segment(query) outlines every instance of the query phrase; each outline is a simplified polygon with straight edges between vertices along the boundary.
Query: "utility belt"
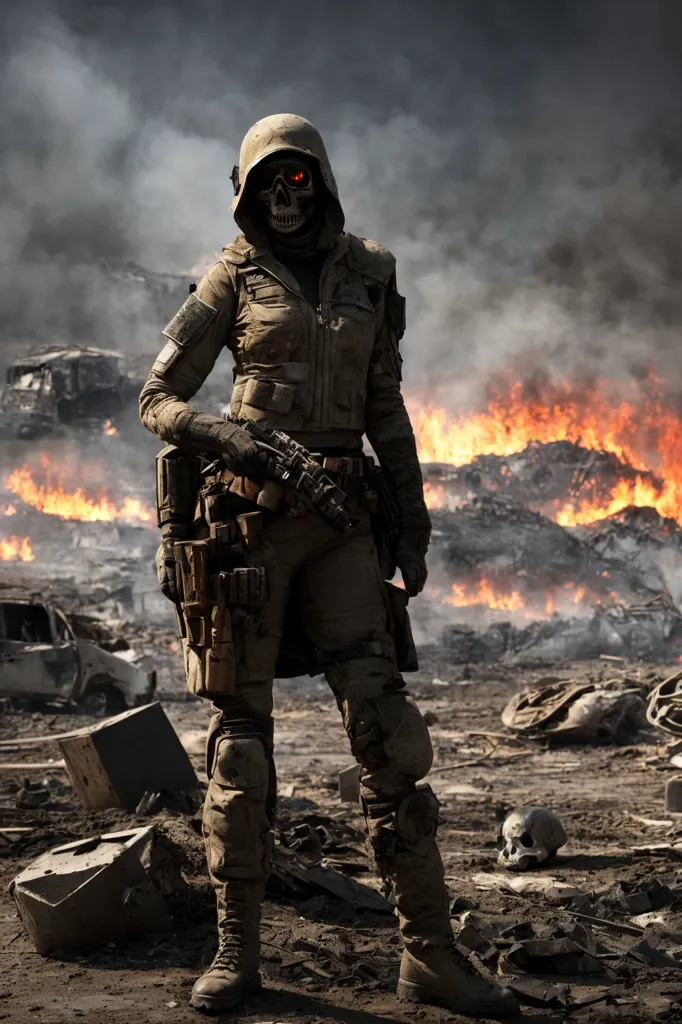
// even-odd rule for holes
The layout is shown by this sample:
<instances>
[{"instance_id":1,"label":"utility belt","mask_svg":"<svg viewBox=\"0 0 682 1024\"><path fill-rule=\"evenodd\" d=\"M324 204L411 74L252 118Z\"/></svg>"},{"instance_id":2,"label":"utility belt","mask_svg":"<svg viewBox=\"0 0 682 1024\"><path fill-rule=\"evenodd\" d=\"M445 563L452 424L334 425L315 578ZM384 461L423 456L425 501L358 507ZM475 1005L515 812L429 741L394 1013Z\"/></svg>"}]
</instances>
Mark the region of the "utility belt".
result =
<instances>
[{"instance_id":1,"label":"utility belt","mask_svg":"<svg viewBox=\"0 0 682 1024\"><path fill-rule=\"evenodd\" d=\"M269 598L268 561L258 555L265 527L284 513L280 499L270 508L257 502L258 490L249 491L249 482L212 463L202 474L199 461L171 446L161 452L157 464L159 524L164 532L165 544L172 543L177 599L175 604L180 635L184 641L188 689L198 696L216 699L235 694L237 663L246 650L269 632L258 613ZM326 473L336 475L339 486L358 501L371 520L384 578L389 580L395 570L394 557L398 534L397 508L387 479L371 457L358 452L345 454L337 452L321 451L318 457ZM278 666L278 677L301 674L306 671L305 656L291 661L290 670Z\"/></svg>"},{"instance_id":2,"label":"utility belt","mask_svg":"<svg viewBox=\"0 0 682 1024\"><path fill-rule=\"evenodd\" d=\"M321 453L312 453L312 457L327 473L342 477L364 477L371 473L374 467L373 457L362 454L356 455L328 455Z\"/></svg>"}]
</instances>

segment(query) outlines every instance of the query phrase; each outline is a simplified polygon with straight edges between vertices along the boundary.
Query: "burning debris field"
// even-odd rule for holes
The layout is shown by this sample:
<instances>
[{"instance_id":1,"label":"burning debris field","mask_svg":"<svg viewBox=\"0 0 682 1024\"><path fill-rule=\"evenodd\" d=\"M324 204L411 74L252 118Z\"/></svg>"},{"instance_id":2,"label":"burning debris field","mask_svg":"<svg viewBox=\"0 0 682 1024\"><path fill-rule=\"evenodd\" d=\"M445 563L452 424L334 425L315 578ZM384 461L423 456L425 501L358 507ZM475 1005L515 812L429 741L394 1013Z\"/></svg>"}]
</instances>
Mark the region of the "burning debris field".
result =
<instances>
[{"instance_id":1,"label":"burning debris field","mask_svg":"<svg viewBox=\"0 0 682 1024\"><path fill-rule=\"evenodd\" d=\"M445 622L444 642L477 634L477 642L455 642L452 656L466 658L475 650L482 658L587 658L607 654L639 658L679 658L682 648L680 612L682 556L682 420L655 375L627 385L598 381L594 384L493 381L486 411L456 416L414 403L412 409L434 528L429 608L420 621L431 634ZM452 608L461 617L452 629ZM447 613L432 610L439 601Z\"/></svg>"},{"instance_id":2,"label":"burning debris field","mask_svg":"<svg viewBox=\"0 0 682 1024\"><path fill-rule=\"evenodd\" d=\"M436 758L428 779L440 800L440 833L456 940L477 970L510 986L532 1020L677 1021L682 1001L679 844L682 621L676 583L680 544L672 435L678 423L670 411L664 432L648 429L640 406L637 432L614 404L599 434L596 400L576 409L563 386L549 407L513 388L482 412L456 418L418 406L413 412L434 529L426 594L411 604L421 667L407 681L430 725ZM3 658L44 659L70 643L78 665L96 665L76 678L61 653L63 672L26 687L36 662L24 660L18 689L6 684L0 721L0 848L3 882L10 885L0 925L8 1019L73 1020L194 1020L187 1003L190 986L214 954L214 905L203 857L200 816L206 785L204 738L209 708L187 694L171 607L157 593L152 561L157 540L149 474L155 452L126 418L76 436L17 441L3 454L0 623L4 623ZM308 677L277 683L276 740L279 787L273 872L266 899L261 966L267 989L249 1003L248 1014L300 1021L411 1020L411 1013L394 999L400 949L395 917L380 890L368 850L347 739L326 682ZM116 909L131 885L146 895L122 914ZM78 917L93 898L101 912L84 928ZM98 869L85 887L78 881L82 857ZM443 1020L438 1008L423 1008L421 1020ZM639 393L639 403L653 402L650 379ZM138 751L134 780L125 766L132 749Z\"/></svg>"},{"instance_id":3,"label":"burning debris field","mask_svg":"<svg viewBox=\"0 0 682 1024\"><path fill-rule=\"evenodd\" d=\"M682 184L680 14L673 2L462 4L322 5L292 11L252 5L135 5L41 0L11 7L2 65L0 264L0 1024L191 1024L196 1005L236 1024L464 1024L473 1019L425 1000L481 1012L482 979L509 990L489 1000L533 1024L680 1024L682 1020L682 374L679 355ZM269 453L218 421L232 410L247 430L276 428L320 445L312 459L285 438ZM383 557L405 568L380 600L370 528ZM274 650L279 670L321 672L276 680L270 721L268 656ZM381 481L358 450L363 429L373 440L385 474ZM244 132L255 118L281 108L303 112L322 132L290 113ZM203 465L168 445L169 440L209 450ZM401 388L416 437L417 465L399 400ZM217 951L229 977L205 981ZM433 525L423 581L427 531L419 475ZM263 892L259 958L254 925Z\"/></svg>"}]
</instances>

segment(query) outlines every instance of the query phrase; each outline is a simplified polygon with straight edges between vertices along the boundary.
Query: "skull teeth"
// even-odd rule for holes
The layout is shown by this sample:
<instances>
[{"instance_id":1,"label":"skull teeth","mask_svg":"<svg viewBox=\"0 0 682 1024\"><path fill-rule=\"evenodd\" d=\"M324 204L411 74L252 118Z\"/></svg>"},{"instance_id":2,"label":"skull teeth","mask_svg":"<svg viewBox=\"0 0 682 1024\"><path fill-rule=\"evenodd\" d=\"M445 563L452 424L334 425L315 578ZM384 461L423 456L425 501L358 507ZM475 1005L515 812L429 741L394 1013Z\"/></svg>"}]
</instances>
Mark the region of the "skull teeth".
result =
<instances>
[{"instance_id":1,"label":"skull teeth","mask_svg":"<svg viewBox=\"0 0 682 1024\"><path fill-rule=\"evenodd\" d=\"M299 214L272 214L272 221L275 226L279 228L289 228L298 226L302 219Z\"/></svg>"}]
</instances>

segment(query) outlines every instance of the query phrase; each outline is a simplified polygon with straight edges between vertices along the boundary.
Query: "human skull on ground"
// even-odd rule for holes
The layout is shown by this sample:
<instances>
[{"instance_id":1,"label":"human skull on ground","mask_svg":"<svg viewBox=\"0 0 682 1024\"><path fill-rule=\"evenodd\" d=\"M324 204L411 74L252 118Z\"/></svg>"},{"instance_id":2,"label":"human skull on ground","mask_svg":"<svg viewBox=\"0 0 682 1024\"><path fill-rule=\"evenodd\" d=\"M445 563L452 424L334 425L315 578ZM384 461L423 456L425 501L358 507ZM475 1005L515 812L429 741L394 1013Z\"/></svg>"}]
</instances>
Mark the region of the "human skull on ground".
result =
<instances>
[{"instance_id":1,"label":"human skull on ground","mask_svg":"<svg viewBox=\"0 0 682 1024\"><path fill-rule=\"evenodd\" d=\"M315 190L311 168L303 161L292 156L279 158L267 164L259 172L258 177L260 188L257 194L258 201L262 204L267 225L274 231L285 234L290 234L304 225L312 215L314 208Z\"/></svg>"},{"instance_id":2,"label":"human skull on ground","mask_svg":"<svg viewBox=\"0 0 682 1024\"><path fill-rule=\"evenodd\" d=\"M567 841L567 836L557 815L543 807L529 806L516 809L505 819L498 841L500 852L498 856L498 864L510 870L523 871L550 859Z\"/></svg>"}]
</instances>

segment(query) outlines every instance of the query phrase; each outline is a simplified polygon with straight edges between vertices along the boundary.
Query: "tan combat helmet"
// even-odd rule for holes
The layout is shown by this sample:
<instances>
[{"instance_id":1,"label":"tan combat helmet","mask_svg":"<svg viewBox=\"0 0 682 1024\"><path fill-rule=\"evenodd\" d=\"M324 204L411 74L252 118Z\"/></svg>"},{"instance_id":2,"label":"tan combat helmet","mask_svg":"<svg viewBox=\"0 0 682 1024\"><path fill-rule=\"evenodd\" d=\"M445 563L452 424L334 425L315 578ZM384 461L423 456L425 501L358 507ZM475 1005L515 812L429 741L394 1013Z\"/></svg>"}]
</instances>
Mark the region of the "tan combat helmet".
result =
<instances>
[{"instance_id":1,"label":"tan combat helmet","mask_svg":"<svg viewBox=\"0 0 682 1024\"><path fill-rule=\"evenodd\" d=\"M317 129L305 118L292 114L277 114L261 119L251 127L244 138L240 149L239 166L234 169L232 178L235 189L232 207L235 220L249 241L258 243L261 239L249 212L249 203L244 201L248 190L248 179L252 170L267 157L276 152L297 152L315 160L319 166L323 183L327 192L325 223L320 236L320 247L330 247L344 228L344 215L338 196L337 186L323 141Z\"/></svg>"}]
</instances>

